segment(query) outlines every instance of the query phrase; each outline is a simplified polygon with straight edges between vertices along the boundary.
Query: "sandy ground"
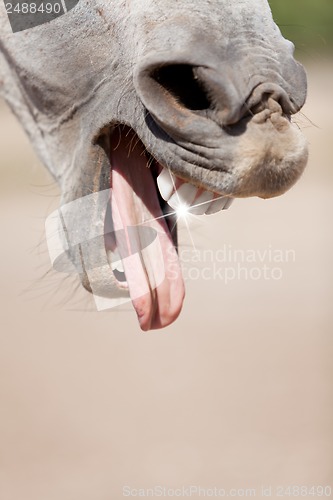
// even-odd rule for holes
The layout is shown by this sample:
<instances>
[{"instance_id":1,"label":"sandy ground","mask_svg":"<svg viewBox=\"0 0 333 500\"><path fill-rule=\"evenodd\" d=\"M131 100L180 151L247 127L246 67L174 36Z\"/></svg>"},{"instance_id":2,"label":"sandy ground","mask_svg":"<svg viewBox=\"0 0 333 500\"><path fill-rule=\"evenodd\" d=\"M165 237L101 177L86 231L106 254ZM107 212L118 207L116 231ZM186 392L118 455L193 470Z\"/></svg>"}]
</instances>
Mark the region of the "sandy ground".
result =
<instances>
[{"instance_id":1,"label":"sandy ground","mask_svg":"<svg viewBox=\"0 0 333 500\"><path fill-rule=\"evenodd\" d=\"M0 382L0 500L119 500L129 492L122 487L145 488L161 485L167 488L185 487L222 488L231 496L230 488L255 488L256 498L262 498L261 486L272 487L271 498L279 498L278 486L333 486L333 433L332 366L333 344L333 236L332 225L333 191L332 146L333 66L309 65L310 93L308 103L298 121L310 141L311 155L309 166L301 181L286 196L268 201L254 199L237 201L228 212L191 222L190 233L184 227L180 230L188 295L181 318L163 332L141 334L134 315L127 306L111 312L96 312L90 296L76 287L75 276L68 279L54 272L43 275L50 268L43 232L44 219L57 205L56 189L39 164L13 116L2 105L0 115L0 167L1 185L0 208L1 247ZM191 238L199 251L201 263L194 262ZM191 491L193 499L205 498L210 491ZM254 494L240 490L234 496L239 497ZM315 498L305 491L303 498ZM226 284L226 268L231 278Z\"/></svg>"}]
</instances>

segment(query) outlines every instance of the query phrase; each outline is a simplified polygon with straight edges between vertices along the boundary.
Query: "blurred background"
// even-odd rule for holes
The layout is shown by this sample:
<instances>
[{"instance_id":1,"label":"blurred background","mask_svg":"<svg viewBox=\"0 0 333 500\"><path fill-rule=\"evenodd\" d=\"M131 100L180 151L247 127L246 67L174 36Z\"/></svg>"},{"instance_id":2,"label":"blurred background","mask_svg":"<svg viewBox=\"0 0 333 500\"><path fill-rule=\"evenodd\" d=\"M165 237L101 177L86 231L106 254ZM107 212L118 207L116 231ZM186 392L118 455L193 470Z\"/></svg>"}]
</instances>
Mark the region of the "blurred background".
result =
<instances>
[{"instance_id":1,"label":"blurred background","mask_svg":"<svg viewBox=\"0 0 333 500\"><path fill-rule=\"evenodd\" d=\"M276 21L285 37L291 40L295 43L297 56L303 59L307 59L316 53L330 57L333 43L333 8L331 0L293 0L288 2L287 0L269 0Z\"/></svg>"},{"instance_id":2,"label":"blurred background","mask_svg":"<svg viewBox=\"0 0 333 500\"><path fill-rule=\"evenodd\" d=\"M123 499L123 487L144 488L159 485L171 488L194 485L209 488L239 489L236 496L246 496L245 490L252 487L261 498L261 487L272 487L270 498L278 498L278 486L333 486L333 339L333 235L332 226L333 192L332 148L333 126L331 114L333 106L333 0L271 0L272 9L283 33L295 43L298 56L305 65L309 76L309 102L295 120L310 142L310 161L302 180L283 197L265 201L257 199L239 200L225 213L204 217L180 228L187 292L183 313L174 325L161 332L141 334L133 312L127 307L103 313L96 312L91 297L78 286L75 276L66 277L50 270L44 235L44 220L58 204L58 189L39 162L20 127L4 103L0 103L0 222L1 233L0 344L0 500L114 500ZM212 250L213 260L191 263L193 244L198 251ZM236 276L227 283L213 269L233 269ZM241 262L240 253L256 256L251 262ZM263 263L269 268L268 280L262 274ZM230 249L232 254L221 259L221 250ZM204 279L203 269L208 267L211 279ZM305 492L303 498L317 497ZM237 272L239 264L245 271Z\"/></svg>"}]
</instances>

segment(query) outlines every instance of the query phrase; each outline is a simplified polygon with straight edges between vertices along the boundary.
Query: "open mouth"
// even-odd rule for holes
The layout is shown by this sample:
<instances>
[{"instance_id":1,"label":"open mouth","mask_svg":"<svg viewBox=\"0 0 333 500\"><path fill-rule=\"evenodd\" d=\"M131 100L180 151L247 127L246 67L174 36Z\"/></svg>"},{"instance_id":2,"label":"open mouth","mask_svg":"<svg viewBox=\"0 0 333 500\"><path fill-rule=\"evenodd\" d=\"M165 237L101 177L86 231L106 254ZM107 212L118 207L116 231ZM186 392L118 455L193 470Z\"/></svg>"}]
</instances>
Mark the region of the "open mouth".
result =
<instances>
[{"instance_id":1,"label":"open mouth","mask_svg":"<svg viewBox=\"0 0 333 500\"><path fill-rule=\"evenodd\" d=\"M104 242L109 264L118 288L128 291L137 314L140 325L143 330L162 328L172 323L178 316L181 310L184 297L184 285L177 250L176 222L181 214L188 213L195 215L209 215L228 208L233 199L204 189L176 176L166 167L161 165L147 150L132 128L118 125L107 130L108 149L111 171L110 179L111 199L106 216Z\"/></svg>"}]
</instances>

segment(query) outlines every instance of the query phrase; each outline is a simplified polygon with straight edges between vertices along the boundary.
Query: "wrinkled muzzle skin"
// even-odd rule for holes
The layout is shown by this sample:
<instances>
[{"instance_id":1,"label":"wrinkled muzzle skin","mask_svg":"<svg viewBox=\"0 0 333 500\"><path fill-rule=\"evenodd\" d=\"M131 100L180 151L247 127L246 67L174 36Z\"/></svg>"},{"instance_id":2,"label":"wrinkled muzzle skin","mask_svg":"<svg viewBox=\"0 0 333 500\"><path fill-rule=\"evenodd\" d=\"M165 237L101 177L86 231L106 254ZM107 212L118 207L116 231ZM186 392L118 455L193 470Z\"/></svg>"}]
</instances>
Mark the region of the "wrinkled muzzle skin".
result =
<instances>
[{"instance_id":1,"label":"wrinkled muzzle skin","mask_svg":"<svg viewBox=\"0 0 333 500\"><path fill-rule=\"evenodd\" d=\"M290 117L302 108L306 97L306 76L303 68L293 57L294 45L283 38L273 20L267 0L90 0L79 2L73 10L51 22L13 34L2 1L0 7L0 91L23 125L41 159L61 186L62 205L91 194L111 188L120 207L118 214L111 214L111 243L104 235L106 212L98 201L84 215L88 240L91 227L100 227L103 237L95 239L89 250L91 259L99 263L88 271L76 252L69 248L68 255L77 268L84 286L95 294L106 297L131 297L143 330L167 326L177 318L183 302L184 289L179 270L168 273L167 264L176 243L172 222L157 222L151 227L162 235L161 258L166 264L166 277L162 285L154 286L153 255L141 256L139 270L147 290L141 298L132 296L138 278L131 267L124 264L127 281L118 279L112 269L111 254L119 244L114 236L119 230L165 214L166 210L156 186L156 177L167 168L177 179L228 198L256 196L268 198L283 194L298 180L307 162L307 144ZM67 232L75 231L78 224L77 214L73 214L67 226Z\"/></svg>"}]
</instances>

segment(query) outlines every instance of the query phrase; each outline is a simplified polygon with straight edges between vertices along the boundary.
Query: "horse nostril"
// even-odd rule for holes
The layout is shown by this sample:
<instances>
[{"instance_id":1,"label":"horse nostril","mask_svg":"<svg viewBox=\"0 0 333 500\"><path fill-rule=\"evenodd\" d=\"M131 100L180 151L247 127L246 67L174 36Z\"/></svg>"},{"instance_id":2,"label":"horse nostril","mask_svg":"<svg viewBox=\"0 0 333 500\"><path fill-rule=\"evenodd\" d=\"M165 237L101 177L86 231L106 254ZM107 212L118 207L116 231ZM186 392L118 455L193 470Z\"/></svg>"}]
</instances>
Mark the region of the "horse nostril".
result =
<instances>
[{"instance_id":1,"label":"horse nostril","mask_svg":"<svg viewBox=\"0 0 333 500\"><path fill-rule=\"evenodd\" d=\"M268 107L272 112L276 102L277 110L287 115L295 113L301 107L293 100L293 94L290 90L290 85L280 83L278 78L273 78L273 82L266 81L259 83L253 88L253 82L245 78L236 78L232 68L226 65L224 69L218 63L212 66L193 63L190 57L170 60L167 53L162 59L159 53L156 59L152 56L140 61L134 72L134 83L138 96L146 110L146 120L153 129L156 125L174 139L182 138L187 134L195 135L199 143L203 127L209 127L213 134L216 129L216 124L220 127L228 127L238 124L241 120L250 118L254 115L259 114Z\"/></svg>"},{"instance_id":2,"label":"horse nostril","mask_svg":"<svg viewBox=\"0 0 333 500\"><path fill-rule=\"evenodd\" d=\"M147 59L137 66L134 76L136 91L147 111L147 121L151 117L158 126L174 138L184 137L185 131L198 135L198 142L202 131L202 126L210 126L213 131L216 124L221 127L237 123L246 113L245 105L246 97L242 95L232 78L227 74L222 74L218 68L188 63L181 61L175 61Z\"/></svg>"},{"instance_id":3,"label":"horse nostril","mask_svg":"<svg viewBox=\"0 0 333 500\"><path fill-rule=\"evenodd\" d=\"M250 109L252 114L257 114L264 110L268 105L269 100L272 99L279 105L283 112L287 115L293 114L298 111L298 107L294 104L291 97L287 93L284 89L277 84L268 82L258 85L253 91L247 102L248 109Z\"/></svg>"},{"instance_id":4,"label":"horse nostril","mask_svg":"<svg viewBox=\"0 0 333 500\"><path fill-rule=\"evenodd\" d=\"M195 120L195 115L209 117L221 126L227 126L238 122L247 112L245 105L246 97L241 94L231 75L223 74L218 69L200 65L181 63L167 63L155 65L149 68L144 68L138 75L138 89L141 97L148 110L154 114L155 118L160 119L164 110L170 113L175 118L181 114L190 121Z\"/></svg>"},{"instance_id":5,"label":"horse nostril","mask_svg":"<svg viewBox=\"0 0 333 500\"><path fill-rule=\"evenodd\" d=\"M152 72L151 76L163 90L165 92L171 96L178 104L192 111L198 111L208 109L210 106L210 102L201 82L195 73L195 67L185 64L171 64L156 69Z\"/></svg>"}]
</instances>

